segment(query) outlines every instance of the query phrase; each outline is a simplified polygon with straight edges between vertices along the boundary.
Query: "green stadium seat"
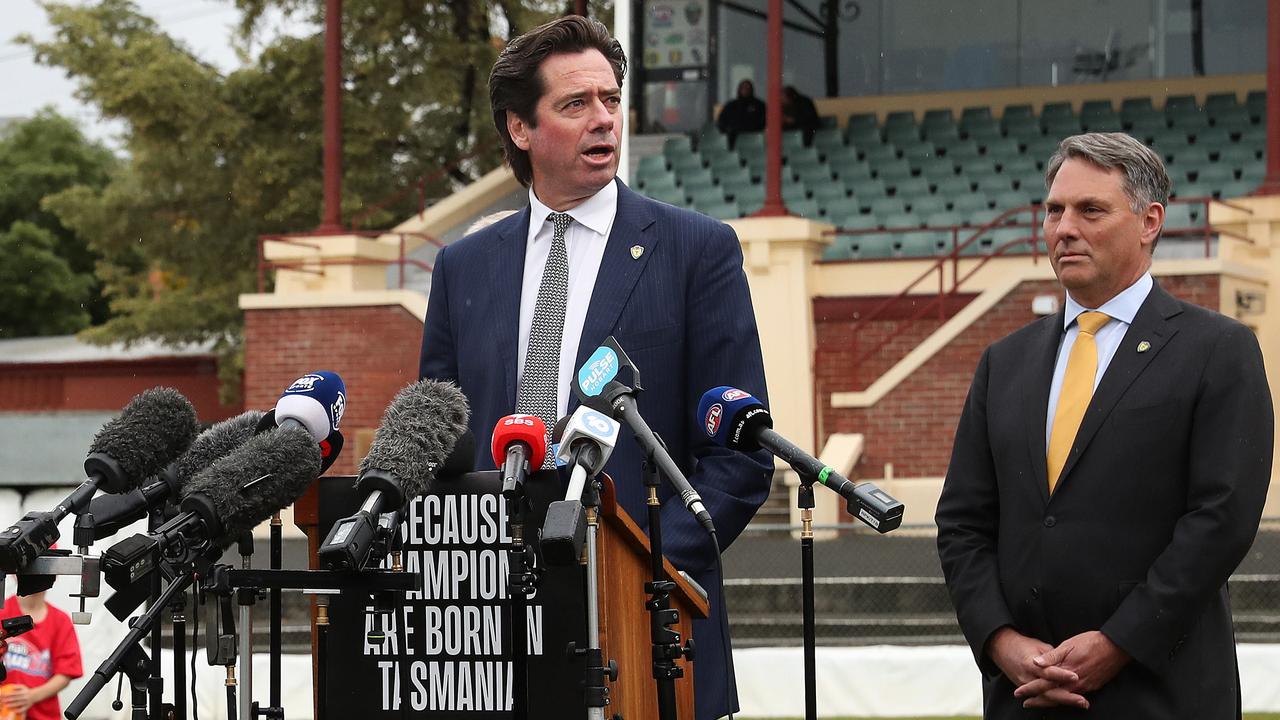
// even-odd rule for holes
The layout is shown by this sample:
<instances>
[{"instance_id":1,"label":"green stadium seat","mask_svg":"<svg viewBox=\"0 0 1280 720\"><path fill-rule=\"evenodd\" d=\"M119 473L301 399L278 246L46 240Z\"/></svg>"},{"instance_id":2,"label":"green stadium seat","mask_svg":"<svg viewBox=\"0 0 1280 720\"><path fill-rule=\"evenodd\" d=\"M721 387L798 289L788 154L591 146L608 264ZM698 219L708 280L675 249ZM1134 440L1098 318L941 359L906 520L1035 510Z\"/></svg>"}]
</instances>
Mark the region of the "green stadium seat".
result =
<instances>
[{"instance_id":1,"label":"green stadium seat","mask_svg":"<svg viewBox=\"0 0 1280 720\"><path fill-rule=\"evenodd\" d=\"M893 215L906 213L906 204L903 198L897 197L879 197L871 199L867 206L870 208L871 214L880 219Z\"/></svg>"},{"instance_id":2,"label":"green stadium seat","mask_svg":"<svg viewBox=\"0 0 1280 720\"><path fill-rule=\"evenodd\" d=\"M809 183L808 186L812 188L812 197L825 207L830 207L833 202L844 200L849 198L849 192L841 181L837 180L828 180L826 183L816 184Z\"/></svg>"},{"instance_id":3,"label":"green stadium seat","mask_svg":"<svg viewBox=\"0 0 1280 720\"><path fill-rule=\"evenodd\" d=\"M1204 147L1212 153L1218 152L1225 146L1233 145L1232 136L1231 132L1224 128L1206 128L1199 131L1196 136L1196 145Z\"/></svg>"},{"instance_id":4,"label":"green stadium seat","mask_svg":"<svg viewBox=\"0 0 1280 720\"><path fill-rule=\"evenodd\" d=\"M981 152L976 142L972 140L966 140L961 142L947 147L945 157L952 159L958 166L963 167L967 161L981 157Z\"/></svg>"},{"instance_id":5,"label":"green stadium seat","mask_svg":"<svg viewBox=\"0 0 1280 720\"><path fill-rule=\"evenodd\" d=\"M923 195L916 194L908 197L910 204L912 213L921 217L922 221L928 224L927 218L934 213L943 212L947 212L948 199L940 196L924 194Z\"/></svg>"},{"instance_id":6,"label":"green stadium seat","mask_svg":"<svg viewBox=\"0 0 1280 720\"><path fill-rule=\"evenodd\" d=\"M1115 113L1111 100L1101 99L1094 100L1087 100L1082 103L1080 114L1082 118Z\"/></svg>"},{"instance_id":7,"label":"green stadium seat","mask_svg":"<svg viewBox=\"0 0 1280 720\"><path fill-rule=\"evenodd\" d=\"M983 238L986 242L990 252L1003 251L1002 254L1014 254L1029 253L1031 249L1031 231L1027 228L995 228L985 233Z\"/></svg>"},{"instance_id":8,"label":"green stadium seat","mask_svg":"<svg viewBox=\"0 0 1280 720\"><path fill-rule=\"evenodd\" d=\"M800 148L804 147L804 139L803 132L799 130L787 130L782 133L781 141L784 152L789 149Z\"/></svg>"},{"instance_id":9,"label":"green stadium seat","mask_svg":"<svg viewBox=\"0 0 1280 720\"><path fill-rule=\"evenodd\" d=\"M1194 134L1202 130L1210 127L1208 116L1201 112L1195 112L1176 115L1170 118L1170 127L1181 130L1189 134Z\"/></svg>"},{"instance_id":10,"label":"green stadium seat","mask_svg":"<svg viewBox=\"0 0 1280 720\"><path fill-rule=\"evenodd\" d=\"M737 136L735 147L738 153L744 157L751 153L763 153L765 149L765 140L763 132L752 132L750 133L742 133Z\"/></svg>"},{"instance_id":11,"label":"green stadium seat","mask_svg":"<svg viewBox=\"0 0 1280 720\"><path fill-rule=\"evenodd\" d=\"M1208 149L1197 146L1187 146L1171 150L1171 163L1184 171L1192 171L1210 162L1210 154Z\"/></svg>"},{"instance_id":12,"label":"green stadium seat","mask_svg":"<svg viewBox=\"0 0 1280 720\"><path fill-rule=\"evenodd\" d=\"M917 177L908 177L900 180L893 184L895 195L901 197L907 198L909 202L914 198L928 195L930 191L930 184L925 178Z\"/></svg>"},{"instance_id":13,"label":"green stadium seat","mask_svg":"<svg viewBox=\"0 0 1280 720\"><path fill-rule=\"evenodd\" d=\"M637 184L641 188L646 191L664 188L676 189L678 185L677 178L674 173L667 171L660 171L662 172L649 176L642 176Z\"/></svg>"},{"instance_id":14,"label":"green stadium seat","mask_svg":"<svg viewBox=\"0 0 1280 720\"><path fill-rule=\"evenodd\" d=\"M901 127L916 127L916 122L915 115L913 111L898 110L889 112L886 116L883 125L884 130L888 131L890 128Z\"/></svg>"},{"instance_id":15,"label":"green stadium seat","mask_svg":"<svg viewBox=\"0 0 1280 720\"><path fill-rule=\"evenodd\" d=\"M686 194L691 195L704 189L711 188L719 189L721 186L717 184L717 178L711 175L709 171L704 170L699 173L686 177L681 177L681 187L685 189Z\"/></svg>"},{"instance_id":16,"label":"green stadium seat","mask_svg":"<svg viewBox=\"0 0 1280 720\"><path fill-rule=\"evenodd\" d=\"M978 194L968 194L959 196L952 198L952 210L971 218L973 217L973 213L979 210L987 210L990 205L989 198L984 195Z\"/></svg>"},{"instance_id":17,"label":"green stadium seat","mask_svg":"<svg viewBox=\"0 0 1280 720\"><path fill-rule=\"evenodd\" d=\"M870 233L866 234L853 236L853 242L856 248L854 257L860 259L880 259L892 257L894 251L895 233Z\"/></svg>"},{"instance_id":18,"label":"green stadium seat","mask_svg":"<svg viewBox=\"0 0 1280 720\"><path fill-rule=\"evenodd\" d=\"M1265 117L1267 100L1265 90L1256 90L1248 92L1245 105L1256 123L1261 121Z\"/></svg>"},{"instance_id":19,"label":"green stadium seat","mask_svg":"<svg viewBox=\"0 0 1280 720\"><path fill-rule=\"evenodd\" d=\"M673 170L680 176L692 171L704 169L704 164L700 155L691 151L690 153L684 155L668 156L669 162Z\"/></svg>"},{"instance_id":20,"label":"green stadium seat","mask_svg":"<svg viewBox=\"0 0 1280 720\"><path fill-rule=\"evenodd\" d=\"M988 156L983 157L971 158L962 161L959 165L960 174L969 176L972 181L980 176L986 175L997 174L1000 158Z\"/></svg>"},{"instance_id":21,"label":"green stadium seat","mask_svg":"<svg viewBox=\"0 0 1280 720\"><path fill-rule=\"evenodd\" d=\"M884 134L886 142L891 143L896 146L901 146L919 142L922 138L919 129L914 126L902 126L900 127L886 128Z\"/></svg>"},{"instance_id":22,"label":"green stadium seat","mask_svg":"<svg viewBox=\"0 0 1280 720\"><path fill-rule=\"evenodd\" d=\"M727 156L717 157L710 162L709 169L712 173L722 180L732 177L745 176L749 178L750 174L742 164L741 159L736 155L725 155Z\"/></svg>"},{"instance_id":23,"label":"green stadium seat","mask_svg":"<svg viewBox=\"0 0 1280 720\"><path fill-rule=\"evenodd\" d=\"M1010 192L1013 188L1013 183L1010 177L1002 174L988 175L979 177L976 181L976 191L993 197Z\"/></svg>"},{"instance_id":24,"label":"green stadium seat","mask_svg":"<svg viewBox=\"0 0 1280 720\"><path fill-rule=\"evenodd\" d=\"M1012 120L1019 120L1035 118L1035 113L1033 107L1029 104L1022 104L1007 105L1001 115L1001 119L1002 123Z\"/></svg>"},{"instance_id":25,"label":"green stadium seat","mask_svg":"<svg viewBox=\"0 0 1280 720\"><path fill-rule=\"evenodd\" d=\"M845 179L845 184L852 192L856 198L868 199L886 196L886 189L884 181L879 178L853 178L851 179Z\"/></svg>"},{"instance_id":26,"label":"green stadium seat","mask_svg":"<svg viewBox=\"0 0 1280 720\"><path fill-rule=\"evenodd\" d=\"M873 142L880 142L881 134L874 114L865 114L851 117L845 132L846 143L851 144Z\"/></svg>"},{"instance_id":27,"label":"green stadium seat","mask_svg":"<svg viewBox=\"0 0 1280 720\"><path fill-rule=\"evenodd\" d=\"M1073 117L1065 118L1058 118L1046 119L1043 123L1045 130L1045 135L1056 140L1082 133L1082 126L1079 120Z\"/></svg>"},{"instance_id":28,"label":"green stadium seat","mask_svg":"<svg viewBox=\"0 0 1280 720\"><path fill-rule=\"evenodd\" d=\"M1218 162L1237 169L1241 169L1246 166L1255 162L1259 159L1260 153L1256 151L1251 147L1243 145L1232 144L1220 147Z\"/></svg>"},{"instance_id":29,"label":"green stadium seat","mask_svg":"<svg viewBox=\"0 0 1280 720\"><path fill-rule=\"evenodd\" d=\"M908 161L901 159L881 163L874 166L877 176L885 180L887 184L891 184L895 181L913 176L912 171Z\"/></svg>"},{"instance_id":30,"label":"green stadium seat","mask_svg":"<svg viewBox=\"0 0 1280 720\"><path fill-rule=\"evenodd\" d=\"M960 133L958 127L954 126L940 126L932 128L924 127L923 136L927 142L931 143L936 147L948 145L952 143L960 141Z\"/></svg>"},{"instance_id":31,"label":"green stadium seat","mask_svg":"<svg viewBox=\"0 0 1280 720\"><path fill-rule=\"evenodd\" d=\"M915 167L920 171L921 176L926 178L935 183L956 176L956 167L954 161L949 158L932 158Z\"/></svg>"},{"instance_id":32,"label":"green stadium seat","mask_svg":"<svg viewBox=\"0 0 1280 720\"><path fill-rule=\"evenodd\" d=\"M686 166L677 165L675 169L676 176L682 184L692 182L695 184L713 184L715 179L712 171L699 163Z\"/></svg>"},{"instance_id":33,"label":"green stadium seat","mask_svg":"<svg viewBox=\"0 0 1280 720\"><path fill-rule=\"evenodd\" d=\"M752 181L750 177L736 176L738 177L724 178L721 179L721 187L723 188L725 195L731 199L736 199L744 193L748 193L753 192L749 189L758 185Z\"/></svg>"},{"instance_id":34,"label":"green stadium seat","mask_svg":"<svg viewBox=\"0 0 1280 720\"><path fill-rule=\"evenodd\" d=\"M765 194L765 187L759 183L739 188L736 188L733 194L733 198L745 212L750 208L757 208L763 205Z\"/></svg>"},{"instance_id":35,"label":"green stadium seat","mask_svg":"<svg viewBox=\"0 0 1280 720\"><path fill-rule=\"evenodd\" d=\"M637 162L637 171L643 173L660 171L665 172L668 168L665 157L658 155L647 155L639 158Z\"/></svg>"},{"instance_id":36,"label":"green stadium seat","mask_svg":"<svg viewBox=\"0 0 1280 720\"><path fill-rule=\"evenodd\" d=\"M1169 230L1179 230L1192 228L1200 225L1193 211L1194 205L1187 203L1170 203L1166 209L1164 229Z\"/></svg>"},{"instance_id":37,"label":"green stadium seat","mask_svg":"<svg viewBox=\"0 0 1280 720\"><path fill-rule=\"evenodd\" d=\"M1257 187L1259 183L1255 181L1247 179L1241 179L1223 186L1220 192L1220 198L1225 199L1236 198L1245 196L1253 192Z\"/></svg>"},{"instance_id":38,"label":"green stadium seat","mask_svg":"<svg viewBox=\"0 0 1280 720\"><path fill-rule=\"evenodd\" d=\"M935 194L942 197L953 198L968 194L972 192L972 183L967 177L961 176L956 176L935 183Z\"/></svg>"},{"instance_id":39,"label":"green stadium seat","mask_svg":"<svg viewBox=\"0 0 1280 720\"><path fill-rule=\"evenodd\" d=\"M1195 100L1194 96L1182 94L1183 95L1171 95L1166 99L1163 110L1167 116L1172 117L1175 115L1187 113L1197 113L1201 110Z\"/></svg>"},{"instance_id":40,"label":"green stadium seat","mask_svg":"<svg viewBox=\"0 0 1280 720\"><path fill-rule=\"evenodd\" d=\"M698 139L698 149L701 154L708 155L714 153L722 154L729 151L728 137L714 128L709 130L704 130L700 135Z\"/></svg>"},{"instance_id":41,"label":"green stadium seat","mask_svg":"<svg viewBox=\"0 0 1280 720\"><path fill-rule=\"evenodd\" d=\"M816 187L820 185L829 185L834 181L830 169L826 164L815 166L807 166L796 169L795 178L801 181L808 187Z\"/></svg>"},{"instance_id":42,"label":"green stadium seat","mask_svg":"<svg viewBox=\"0 0 1280 720\"><path fill-rule=\"evenodd\" d=\"M1044 104L1041 110L1040 117L1042 122L1055 119L1069 118L1074 119L1076 115L1070 102L1060 101L1058 102L1049 102Z\"/></svg>"},{"instance_id":43,"label":"green stadium seat","mask_svg":"<svg viewBox=\"0 0 1280 720\"><path fill-rule=\"evenodd\" d=\"M1017 156L1021 153L1021 147L1018 141L1013 139L999 139L985 144L985 154L995 158L1009 158Z\"/></svg>"},{"instance_id":44,"label":"green stadium seat","mask_svg":"<svg viewBox=\"0 0 1280 720\"><path fill-rule=\"evenodd\" d=\"M1001 171L1007 174L1019 174L1038 170L1038 166L1037 159L1029 155L1016 155L1002 160L1000 164Z\"/></svg>"},{"instance_id":45,"label":"green stadium seat","mask_svg":"<svg viewBox=\"0 0 1280 720\"><path fill-rule=\"evenodd\" d=\"M782 154L785 161L790 162L806 162L817 163L821 162L821 157L817 148L800 145L789 145L784 144Z\"/></svg>"},{"instance_id":46,"label":"green stadium seat","mask_svg":"<svg viewBox=\"0 0 1280 720\"><path fill-rule=\"evenodd\" d=\"M1236 180L1236 168L1220 162L1204 165L1199 169L1196 178L1196 182L1206 184L1215 188L1219 188L1228 183Z\"/></svg>"},{"instance_id":47,"label":"green stadium seat","mask_svg":"<svg viewBox=\"0 0 1280 720\"><path fill-rule=\"evenodd\" d=\"M727 220L739 218L743 216L736 202L727 202L716 205L703 207L699 206L699 211L711 217L721 220Z\"/></svg>"},{"instance_id":48,"label":"green stadium seat","mask_svg":"<svg viewBox=\"0 0 1280 720\"><path fill-rule=\"evenodd\" d=\"M877 215L881 218L883 226L888 229L903 229L921 227L921 219L911 213L904 212L900 213L895 212L885 215Z\"/></svg>"},{"instance_id":49,"label":"green stadium seat","mask_svg":"<svg viewBox=\"0 0 1280 720\"><path fill-rule=\"evenodd\" d=\"M963 214L948 210L939 210L925 214L923 218L925 226L934 227L940 227L961 226L966 222L967 218Z\"/></svg>"},{"instance_id":50,"label":"green stadium seat","mask_svg":"<svg viewBox=\"0 0 1280 720\"><path fill-rule=\"evenodd\" d=\"M855 161L847 164L832 164L831 167L838 177L843 180L848 184L853 180L867 180L872 178L872 170L869 164L862 162Z\"/></svg>"},{"instance_id":51,"label":"green stadium seat","mask_svg":"<svg viewBox=\"0 0 1280 720\"><path fill-rule=\"evenodd\" d=\"M898 146L903 158L910 162L913 166L918 167L921 161L932 159L937 156L935 146L931 143L924 141L917 141L917 142Z\"/></svg>"},{"instance_id":52,"label":"green stadium seat","mask_svg":"<svg viewBox=\"0 0 1280 720\"><path fill-rule=\"evenodd\" d=\"M723 187L715 185L713 186L684 186L685 194L693 205L697 207L707 206L724 203L726 200Z\"/></svg>"},{"instance_id":53,"label":"green stadium seat","mask_svg":"<svg viewBox=\"0 0 1280 720\"><path fill-rule=\"evenodd\" d=\"M1209 94L1206 98L1205 109L1212 115L1227 108L1237 108L1242 107L1239 102L1235 92L1228 92L1226 93L1215 93Z\"/></svg>"},{"instance_id":54,"label":"green stadium seat","mask_svg":"<svg viewBox=\"0 0 1280 720\"><path fill-rule=\"evenodd\" d=\"M994 119L990 106L970 106L963 109L961 114L960 123L962 130L970 127L975 124L985 123Z\"/></svg>"},{"instance_id":55,"label":"green stadium seat","mask_svg":"<svg viewBox=\"0 0 1280 720\"><path fill-rule=\"evenodd\" d=\"M854 252L853 241L853 236L843 235L836 235L831 244L824 248L821 260L829 261L837 261L853 259Z\"/></svg>"},{"instance_id":56,"label":"green stadium seat","mask_svg":"<svg viewBox=\"0 0 1280 720\"><path fill-rule=\"evenodd\" d=\"M655 200L680 207L684 207L687 203L687 199L683 190L675 187L668 187L662 186L660 187L645 188L644 194Z\"/></svg>"},{"instance_id":57,"label":"green stadium seat","mask_svg":"<svg viewBox=\"0 0 1280 720\"><path fill-rule=\"evenodd\" d=\"M795 201L808 200L808 192L807 188L803 183L793 182L787 182L784 180L781 190L781 195L784 201L789 203Z\"/></svg>"},{"instance_id":58,"label":"green stadium seat","mask_svg":"<svg viewBox=\"0 0 1280 720\"><path fill-rule=\"evenodd\" d=\"M896 149L893 145L887 144L882 145L875 145L858 148L862 154L863 159L872 164L872 166L898 159L898 154Z\"/></svg>"},{"instance_id":59,"label":"green stadium seat","mask_svg":"<svg viewBox=\"0 0 1280 720\"><path fill-rule=\"evenodd\" d=\"M967 128L962 128L962 135L974 140L980 145L993 140L1002 138L1003 134L997 122L993 119L989 118L985 120L976 121Z\"/></svg>"},{"instance_id":60,"label":"green stadium seat","mask_svg":"<svg viewBox=\"0 0 1280 720\"><path fill-rule=\"evenodd\" d=\"M939 254L940 238L939 233L928 231L901 234L896 245L896 254L901 257L931 257Z\"/></svg>"},{"instance_id":61,"label":"green stadium seat","mask_svg":"<svg viewBox=\"0 0 1280 720\"><path fill-rule=\"evenodd\" d=\"M1215 114L1210 115L1212 126L1237 134L1253 126L1253 119L1246 107L1237 106L1220 110Z\"/></svg>"},{"instance_id":62,"label":"green stadium seat","mask_svg":"<svg viewBox=\"0 0 1280 720\"><path fill-rule=\"evenodd\" d=\"M678 135L665 139L663 146L663 154L669 159L679 156L687 155L693 152L692 142L690 137L683 135Z\"/></svg>"},{"instance_id":63,"label":"green stadium seat","mask_svg":"<svg viewBox=\"0 0 1280 720\"><path fill-rule=\"evenodd\" d=\"M809 199L798 199L794 200L784 200L789 212L794 215L812 220L817 220L821 218L821 209L816 201Z\"/></svg>"},{"instance_id":64,"label":"green stadium seat","mask_svg":"<svg viewBox=\"0 0 1280 720\"><path fill-rule=\"evenodd\" d=\"M844 147L845 143L841 131L837 128L821 128L815 132L813 145L821 152L828 155L830 150Z\"/></svg>"},{"instance_id":65,"label":"green stadium seat","mask_svg":"<svg viewBox=\"0 0 1280 720\"><path fill-rule=\"evenodd\" d=\"M1006 120L1003 124L1006 136L1022 141L1029 138L1037 138L1043 135L1043 132L1038 121L1034 118L1025 118L1021 119Z\"/></svg>"},{"instance_id":66,"label":"green stadium seat","mask_svg":"<svg viewBox=\"0 0 1280 720\"><path fill-rule=\"evenodd\" d=\"M1090 132L1122 132L1124 128L1121 118L1113 112L1106 114L1099 114L1092 116L1082 118L1082 125L1085 131Z\"/></svg>"},{"instance_id":67,"label":"green stadium seat","mask_svg":"<svg viewBox=\"0 0 1280 720\"><path fill-rule=\"evenodd\" d=\"M1120 112L1122 119L1126 122L1131 122L1137 118L1153 115L1158 112L1154 107L1150 97L1144 96L1142 97L1132 97L1124 99L1121 104Z\"/></svg>"},{"instance_id":68,"label":"green stadium seat","mask_svg":"<svg viewBox=\"0 0 1280 720\"><path fill-rule=\"evenodd\" d=\"M925 126L939 124L955 124L955 119L952 110L948 108L935 109L926 110L924 114L921 124Z\"/></svg>"},{"instance_id":69,"label":"green stadium seat","mask_svg":"<svg viewBox=\"0 0 1280 720\"><path fill-rule=\"evenodd\" d=\"M1176 198L1185 198L1208 197L1213 196L1220 188L1216 186L1196 181L1189 181L1178 184L1174 184L1171 188L1171 197Z\"/></svg>"},{"instance_id":70,"label":"green stadium seat","mask_svg":"<svg viewBox=\"0 0 1280 720\"><path fill-rule=\"evenodd\" d=\"M877 228L878 224L875 217L869 214L855 213L842 216L838 224L841 229L856 230L864 230ZM828 216L832 210L828 208Z\"/></svg>"}]
</instances>

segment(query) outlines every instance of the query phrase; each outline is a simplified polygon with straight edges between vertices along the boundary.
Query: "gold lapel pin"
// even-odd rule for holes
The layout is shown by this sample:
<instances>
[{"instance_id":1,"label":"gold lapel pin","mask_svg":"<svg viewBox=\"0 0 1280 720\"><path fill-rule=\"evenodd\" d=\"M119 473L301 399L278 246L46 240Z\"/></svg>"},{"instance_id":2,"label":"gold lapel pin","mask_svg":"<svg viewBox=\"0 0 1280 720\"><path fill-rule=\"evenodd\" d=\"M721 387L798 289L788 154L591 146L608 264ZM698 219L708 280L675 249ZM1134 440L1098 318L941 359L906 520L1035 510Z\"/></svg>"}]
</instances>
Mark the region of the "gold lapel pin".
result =
<instances>
[{"instance_id":1,"label":"gold lapel pin","mask_svg":"<svg viewBox=\"0 0 1280 720\"><path fill-rule=\"evenodd\" d=\"M638 260L643 254L645 250L643 246L635 245L630 248L630 253L633 259Z\"/></svg>"},{"instance_id":2,"label":"gold lapel pin","mask_svg":"<svg viewBox=\"0 0 1280 720\"><path fill-rule=\"evenodd\" d=\"M1137 353L1144 353L1151 348L1151 343L1147 341L1143 340L1137 346Z\"/></svg>"}]
</instances>

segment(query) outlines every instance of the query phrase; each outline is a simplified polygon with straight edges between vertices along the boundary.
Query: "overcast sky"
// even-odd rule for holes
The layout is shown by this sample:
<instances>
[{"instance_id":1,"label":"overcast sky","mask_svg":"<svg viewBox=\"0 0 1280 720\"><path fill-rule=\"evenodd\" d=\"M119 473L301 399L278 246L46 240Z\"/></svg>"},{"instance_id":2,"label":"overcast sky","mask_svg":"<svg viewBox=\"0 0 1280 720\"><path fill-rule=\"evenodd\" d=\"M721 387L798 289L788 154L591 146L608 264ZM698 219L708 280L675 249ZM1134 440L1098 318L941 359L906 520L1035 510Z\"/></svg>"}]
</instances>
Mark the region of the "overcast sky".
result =
<instances>
[{"instance_id":1,"label":"overcast sky","mask_svg":"<svg viewBox=\"0 0 1280 720\"><path fill-rule=\"evenodd\" d=\"M106 141L121 131L118 124L104 122L95 110L80 103L74 98L75 82L66 78L62 70L36 64L29 46L14 44L13 38L20 33L28 33L39 39L48 39L53 35L45 12L36 0L0 0L3 20L0 24L0 76L5 90L0 94L0 117L25 117L50 104L59 112L76 120L90 137ZM157 21L168 34L184 44L201 59L225 71L233 70L239 64L231 43L233 29L240 16L229 0L133 0L142 13ZM267 36L280 32L283 26L300 33L304 28L296 22L287 26L278 19L268 24Z\"/></svg>"}]
</instances>

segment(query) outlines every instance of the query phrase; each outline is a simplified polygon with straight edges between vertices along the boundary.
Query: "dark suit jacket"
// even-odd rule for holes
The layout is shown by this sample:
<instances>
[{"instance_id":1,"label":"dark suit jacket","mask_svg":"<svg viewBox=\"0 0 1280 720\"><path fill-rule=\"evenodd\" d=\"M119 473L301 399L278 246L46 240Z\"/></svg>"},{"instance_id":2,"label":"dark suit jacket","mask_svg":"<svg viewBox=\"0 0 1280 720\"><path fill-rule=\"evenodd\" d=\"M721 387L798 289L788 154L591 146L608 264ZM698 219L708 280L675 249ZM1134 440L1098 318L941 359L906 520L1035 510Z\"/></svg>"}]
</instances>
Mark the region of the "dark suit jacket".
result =
<instances>
[{"instance_id":1,"label":"dark suit jacket","mask_svg":"<svg viewBox=\"0 0 1280 720\"><path fill-rule=\"evenodd\" d=\"M759 339L736 234L727 226L708 217L643 198L619 182L617 211L593 292L574 367L580 367L605 338L613 334L639 370L645 387L637 405L650 427L666 441L670 454L702 496L714 520L722 549L735 539L767 497L773 465L766 453L740 454L711 444L694 416L702 393L721 384L739 387L767 402ZM494 468L487 443L497 420L515 411L519 303L530 213L527 209L449 245L437 255L425 324L419 376L457 382L471 403L470 427L477 440L476 469ZM726 676L732 684L732 668L725 666L720 623L724 608L714 571L715 552L705 532L679 502L667 502L671 492L664 487L661 519L664 554L711 593L711 618L693 623L697 649L695 678L698 719L727 715ZM625 429L604 470L614 479L620 503L641 527L647 527L640 449ZM633 258L634 245L644 250ZM579 404L571 399L569 413Z\"/></svg>"},{"instance_id":2,"label":"dark suit jacket","mask_svg":"<svg viewBox=\"0 0 1280 720\"><path fill-rule=\"evenodd\" d=\"M1108 685L1091 694L1087 717L1208 720L1239 715L1238 673L1226 582L1253 542L1269 482L1273 437L1272 405L1259 346L1252 332L1234 320L1171 297L1156 285L1138 312L1091 400L1054 495L1047 494L1045 431L1049 387L1063 330L1063 314L1039 320L989 347L981 359L958 428L951 462L937 510L939 555L960 624L983 672L985 712L988 718L1087 716L1074 710L1024 711L1012 695L1013 687L983 651L992 632L1005 625L1054 645L1087 630L1100 630L1134 658Z\"/></svg>"}]
</instances>

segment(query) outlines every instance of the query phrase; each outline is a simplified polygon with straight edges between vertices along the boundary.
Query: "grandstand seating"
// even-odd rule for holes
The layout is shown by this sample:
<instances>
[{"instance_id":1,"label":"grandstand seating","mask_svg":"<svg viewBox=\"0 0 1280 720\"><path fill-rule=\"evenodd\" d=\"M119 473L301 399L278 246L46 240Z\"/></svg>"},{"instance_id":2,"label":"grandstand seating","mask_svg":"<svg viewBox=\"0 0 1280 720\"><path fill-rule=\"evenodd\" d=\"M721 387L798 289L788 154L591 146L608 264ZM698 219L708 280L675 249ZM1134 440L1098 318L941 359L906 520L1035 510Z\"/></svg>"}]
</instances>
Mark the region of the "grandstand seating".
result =
<instances>
[{"instance_id":1,"label":"grandstand seating","mask_svg":"<svg viewBox=\"0 0 1280 720\"><path fill-rule=\"evenodd\" d=\"M889 112L882 124L872 112L850 116L844 128L822 127L807 147L799 132L783 133L783 200L792 213L862 234L841 234L825 253L827 259L921 257L949 252L953 239L950 228L982 226L1012 208L1042 201L1044 194L1043 167L1063 136L1084 130L1127 131L1150 145L1167 161L1175 198L1232 197L1249 193L1261 180L1264 172L1265 94L1258 91L1241 101L1233 94L1211 94L1201 106L1192 96L1171 96L1158 106L1148 97L1125 98L1117 107L1107 100L1085 101L1077 112L1069 102L1046 103L1037 115L1029 105L1010 105L998 113L985 106L966 107L958 119L950 109L927 110L919 117L908 111ZM750 214L764 205L764 134L742 133L731 151L726 138L711 125L694 136L674 136L665 141L661 154L640 157L635 167L633 186L650 197L724 219ZM1030 232L1024 227L991 229L964 249L964 254L976 254L1009 245L1003 252L1014 252ZM1202 207L1176 203L1170 205L1166 225L1170 229L1203 227ZM971 229L957 233L960 243L975 235ZM908 232L870 232L903 228L930 228Z\"/></svg>"}]
</instances>

